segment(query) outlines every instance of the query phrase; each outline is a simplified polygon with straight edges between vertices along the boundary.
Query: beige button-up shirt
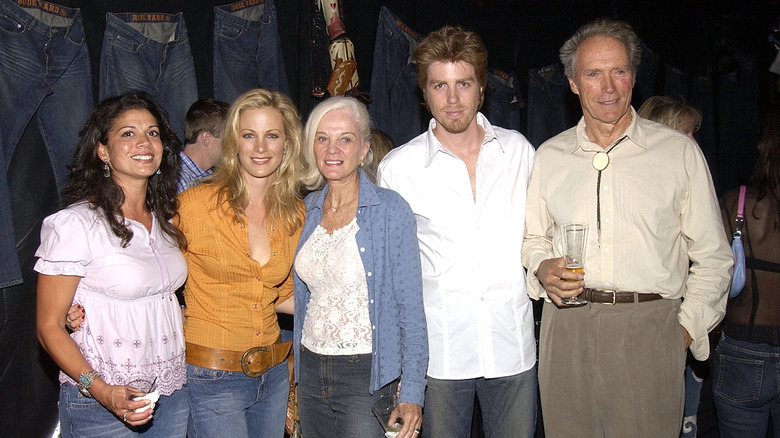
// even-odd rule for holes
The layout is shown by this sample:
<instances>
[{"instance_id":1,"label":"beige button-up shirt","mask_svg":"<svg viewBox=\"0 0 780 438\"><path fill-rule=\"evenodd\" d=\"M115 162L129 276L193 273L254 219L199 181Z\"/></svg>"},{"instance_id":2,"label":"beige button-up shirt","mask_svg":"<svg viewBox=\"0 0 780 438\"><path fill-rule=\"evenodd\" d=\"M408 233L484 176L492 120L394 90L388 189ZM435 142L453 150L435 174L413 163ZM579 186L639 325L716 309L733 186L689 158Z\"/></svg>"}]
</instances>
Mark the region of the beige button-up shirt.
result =
<instances>
[{"instance_id":1,"label":"beige button-up shirt","mask_svg":"<svg viewBox=\"0 0 780 438\"><path fill-rule=\"evenodd\" d=\"M542 260L561 256L562 246L560 224L582 222L589 224L585 269L585 287L660 294L667 299L684 298L678 319L694 339L690 349L696 358L702 360L710 354L707 334L724 316L732 265L730 246L725 237L716 196L706 162L697 144L684 134L663 125L638 117L632 107L632 122L621 139L605 149L587 139L584 118L574 127L552 138L540 147L535 157L527 198L525 236L522 251L523 264L528 270L528 294L534 298L546 298L546 292L534 274ZM592 164L593 156L600 151L609 151L609 165L599 174Z\"/></svg>"}]
</instances>

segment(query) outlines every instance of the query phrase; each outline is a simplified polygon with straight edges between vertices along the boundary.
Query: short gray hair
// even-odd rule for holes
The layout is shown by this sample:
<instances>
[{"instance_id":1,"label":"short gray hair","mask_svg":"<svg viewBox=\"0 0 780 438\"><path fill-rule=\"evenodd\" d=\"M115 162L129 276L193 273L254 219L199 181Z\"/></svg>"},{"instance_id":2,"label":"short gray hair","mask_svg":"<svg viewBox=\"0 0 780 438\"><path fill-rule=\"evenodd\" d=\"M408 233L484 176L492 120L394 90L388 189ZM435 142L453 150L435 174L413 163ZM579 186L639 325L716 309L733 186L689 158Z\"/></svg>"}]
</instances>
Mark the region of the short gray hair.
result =
<instances>
[{"instance_id":1,"label":"short gray hair","mask_svg":"<svg viewBox=\"0 0 780 438\"><path fill-rule=\"evenodd\" d=\"M302 154L306 167L301 181L308 190L317 190L325 186L325 180L317 167L313 147L317 130L322 119L328 112L339 109L346 109L353 117L358 127L360 138L360 142L371 141L371 120L365 105L351 97L337 96L326 99L313 108L309 116L304 129L304 142ZM371 163L373 156L373 152L370 147L364 159L364 163Z\"/></svg>"},{"instance_id":2,"label":"short gray hair","mask_svg":"<svg viewBox=\"0 0 780 438\"><path fill-rule=\"evenodd\" d=\"M590 38L599 36L611 38L619 41L624 44L628 52L632 67L632 71L635 77L639 65L641 61L641 50L640 39L629 24L623 21L606 18L599 18L582 26L564 43L559 52L560 60L564 67L567 78L573 78L576 71L575 63L577 50L582 42Z\"/></svg>"}]
</instances>

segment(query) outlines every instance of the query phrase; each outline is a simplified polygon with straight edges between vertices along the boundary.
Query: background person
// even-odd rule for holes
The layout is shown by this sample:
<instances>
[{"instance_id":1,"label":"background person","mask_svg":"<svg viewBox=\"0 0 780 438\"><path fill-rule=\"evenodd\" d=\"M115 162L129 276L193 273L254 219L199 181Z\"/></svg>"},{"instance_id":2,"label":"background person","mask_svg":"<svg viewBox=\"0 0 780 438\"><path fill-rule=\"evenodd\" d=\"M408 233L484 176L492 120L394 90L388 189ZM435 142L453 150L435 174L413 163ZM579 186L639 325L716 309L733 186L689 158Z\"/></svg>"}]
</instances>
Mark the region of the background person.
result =
<instances>
[{"instance_id":1,"label":"background person","mask_svg":"<svg viewBox=\"0 0 780 438\"><path fill-rule=\"evenodd\" d=\"M669 127L640 118L630 105L636 72L641 56L639 38L626 22L599 18L581 27L561 48L560 55L572 91L578 95L583 115L578 125L548 140L537 150L527 196L526 233L522 251L523 264L528 270L528 290L533 298L547 298L543 308L540 341L539 383L546 437L617 436L678 437L682 420L685 358L689 345L695 358L703 361L709 354L708 332L723 318L732 260L730 248L720 229L722 225L711 177L701 150L690 137ZM584 223L589 225L583 275L566 270L561 255L561 224ZM584 307L560 308L561 299L579 295L589 301Z\"/></svg>"},{"instance_id":2,"label":"background person","mask_svg":"<svg viewBox=\"0 0 780 438\"><path fill-rule=\"evenodd\" d=\"M758 143L758 158L748 185L745 198L742 237L746 260L746 281L742 292L728 302L722 336L715 351L714 362L713 391L720 436L726 438L735 437L764 437L770 421L774 426L774 436L780 436L780 394L777 387L778 350L780 346L780 296L777 292L780 279L780 114L775 110L765 116L762 135ZM727 192L721 198L721 209L727 237L731 237L734 232L739 192L738 188Z\"/></svg>"},{"instance_id":3,"label":"background person","mask_svg":"<svg viewBox=\"0 0 780 438\"><path fill-rule=\"evenodd\" d=\"M379 166L379 185L399 192L410 205L417 219L417 235L421 252L424 299L430 352L422 433L424 437L469 438L476 400L481 408L485 437L513 438L534 436L537 407L537 374L532 307L525 289L525 272L520 267L526 192L534 151L532 146L520 133L491 125L479 110L483 102L487 76L487 51L478 34L447 26L431 33L419 44L414 54L418 73L418 82L433 117L426 132L388 153Z\"/></svg>"},{"instance_id":4,"label":"background person","mask_svg":"<svg viewBox=\"0 0 780 438\"><path fill-rule=\"evenodd\" d=\"M302 181L311 192L305 200L307 214L295 262L295 328L296 360L302 433L306 438L356 437L380 437L385 432L371 411L379 396L395 394L401 379L399 402L390 421L399 418L404 422L398 438L416 438L421 424L428 350L423 307L419 252L414 215L406 202L396 192L376 187L361 168L372 159L370 121L366 107L353 98L333 97L322 102L314 108L306 124L304 158L309 168Z\"/></svg>"},{"instance_id":5,"label":"background person","mask_svg":"<svg viewBox=\"0 0 780 438\"><path fill-rule=\"evenodd\" d=\"M201 180L212 173L212 168L219 162L222 149L222 137L225 127L225 121L229 107L228 103L219 100L207 98L198 100L189 107L184 120L185 137L184 148L180 153L181 164L179 170L179 178L177 184L178 192L181 192L201 182Z\"/></svg>"},{"instance_id":6,"label":"background person","mask_svg":"<svg viewBox=\"0 0 780 438\"><path fill-rule=\"evenodd\" d=\"M181 194L178 224L190 242L185 254L190 274L185 287L186 319L187 375L191 393L192 436L283 437L290 380L286 360L292 342L281 342L275 306L291 314L293 287L291 271L294 253L303 223L303 205L298 197L301 166L299 158L302 134L300 119L292 102L283 93L262 89L254 89L241 94L229 109L225 128L222 158L213 175L203 183Z\"/></svg>"},{"instance_id":7,"label":"background person","mask_svg":"<svg viewBox=\"0 0 780 438\"><path fill-rule=\"evenodd\" d=\"M44 220L35 268L39 272L37 320L39 341L61 368L59 403L62 436L129 436L136 435L168 437L186 435L189 399L187 394L181 314L173 293L186 279L187 269L180 249L186 245L185 237L170 221L176 211L176 179L178 138L171 128L163 111L143 92L130 92L104 100L94 109L83 128L68 183L63 192L66 208ZM161 397L156 408L133 412L149 404L146 400L135 401L128 399L139 392L126 385L138 379L154 379ZM81 329L69 336L64 326L68 309L74 302L90 309Z\"/></svg>"}]
</instances>

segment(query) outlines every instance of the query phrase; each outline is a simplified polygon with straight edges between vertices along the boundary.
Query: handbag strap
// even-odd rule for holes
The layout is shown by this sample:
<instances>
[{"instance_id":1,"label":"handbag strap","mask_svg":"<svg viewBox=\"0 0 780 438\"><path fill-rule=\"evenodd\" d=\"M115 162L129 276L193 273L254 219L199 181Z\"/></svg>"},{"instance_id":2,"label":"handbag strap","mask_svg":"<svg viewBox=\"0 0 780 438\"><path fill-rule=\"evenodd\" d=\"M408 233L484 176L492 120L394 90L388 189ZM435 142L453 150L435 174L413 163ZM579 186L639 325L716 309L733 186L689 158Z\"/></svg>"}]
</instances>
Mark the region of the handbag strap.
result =
<instances>
[{"instance_id":1,"label":"handbag strap","mask_svg":"<svg viewBox=\"0 0 780 438\"><path fill-rule=\"evenodd\" d=\"M742 185L740 188L738 203L738 208L736 218L735 220L736 224L736 230L735 235L741 235L742 227L744 223L744 207L746 190L746 186Z\"/></svg>"}]
</instances>

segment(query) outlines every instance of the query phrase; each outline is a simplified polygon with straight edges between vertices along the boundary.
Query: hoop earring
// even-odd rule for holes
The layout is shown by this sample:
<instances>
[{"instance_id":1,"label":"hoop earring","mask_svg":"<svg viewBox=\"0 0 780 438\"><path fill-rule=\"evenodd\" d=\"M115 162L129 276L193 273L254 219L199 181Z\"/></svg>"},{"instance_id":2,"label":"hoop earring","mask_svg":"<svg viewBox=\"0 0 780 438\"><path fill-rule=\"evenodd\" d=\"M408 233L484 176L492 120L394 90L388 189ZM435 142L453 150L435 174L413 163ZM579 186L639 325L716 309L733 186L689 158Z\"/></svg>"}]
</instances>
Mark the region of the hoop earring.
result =
<instances>
[{"instance_id":1,"label":"hoop earring","mask_svg":"<svg viewBox=\"0 0 780 438\"><path fill-rule=\"evenodd\" d=\"M111 171L108 163L109 163L108 159L104 160L103 175L106 178L110 178L111 176Z\"/></svg>"}]
</instances>

